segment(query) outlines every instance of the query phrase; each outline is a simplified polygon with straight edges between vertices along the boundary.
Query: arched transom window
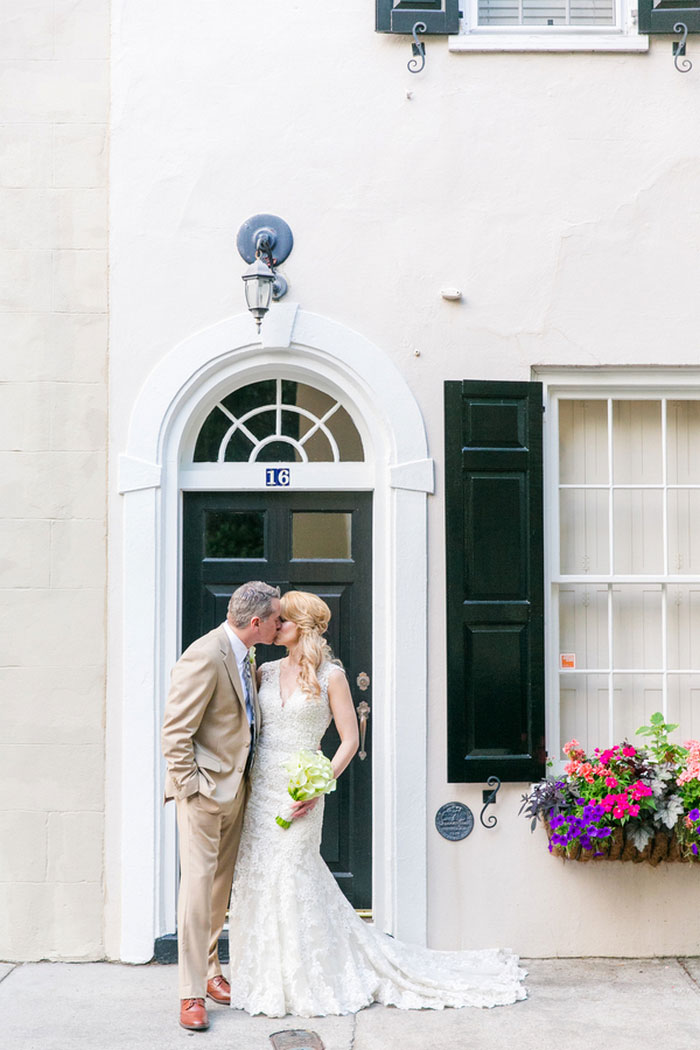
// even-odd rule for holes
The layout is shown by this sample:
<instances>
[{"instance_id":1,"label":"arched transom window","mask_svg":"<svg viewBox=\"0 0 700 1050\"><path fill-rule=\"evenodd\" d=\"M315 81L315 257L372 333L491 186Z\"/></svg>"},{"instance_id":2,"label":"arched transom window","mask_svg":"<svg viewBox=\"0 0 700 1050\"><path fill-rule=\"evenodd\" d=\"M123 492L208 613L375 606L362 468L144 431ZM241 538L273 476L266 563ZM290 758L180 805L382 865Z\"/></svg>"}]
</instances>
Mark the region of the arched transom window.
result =
<instances>
[{"instance_id":1,"label":"arched transom window","mask_svg":"<svg viewBox=\"0 0 700 1050\"><path fill-rule=\"evenodd\" d=\"M321 462L364 461L364 451L359 433L347 410L334 397L306 384L280 378L261 381L238 388L216 403L205 420L197 437L193 462Z\"/></svg>"}]
</instances>

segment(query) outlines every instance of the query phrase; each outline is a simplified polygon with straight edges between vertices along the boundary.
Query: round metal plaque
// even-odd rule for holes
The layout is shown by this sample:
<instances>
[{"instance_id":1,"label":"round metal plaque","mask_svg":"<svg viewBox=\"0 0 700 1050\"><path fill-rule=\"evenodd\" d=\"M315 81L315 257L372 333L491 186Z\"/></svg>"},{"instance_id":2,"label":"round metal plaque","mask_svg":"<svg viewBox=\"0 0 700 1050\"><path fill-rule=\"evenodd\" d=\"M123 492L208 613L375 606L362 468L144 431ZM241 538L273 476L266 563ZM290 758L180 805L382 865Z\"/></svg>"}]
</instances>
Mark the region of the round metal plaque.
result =
<instances>
[{"instance_id":1,"label":"round metal plaque","mask_svg":"<svg viewBox=\"0 0 700 1050\"><path fill-rule=\"evenodd\" d=\"M440 807L435 816L435 824L438 831L443 837L451 841L458 841L467 837L474 828L474 818L471 810L464 804L457 802L449 802Z\"/></svg>"}]
</instances>

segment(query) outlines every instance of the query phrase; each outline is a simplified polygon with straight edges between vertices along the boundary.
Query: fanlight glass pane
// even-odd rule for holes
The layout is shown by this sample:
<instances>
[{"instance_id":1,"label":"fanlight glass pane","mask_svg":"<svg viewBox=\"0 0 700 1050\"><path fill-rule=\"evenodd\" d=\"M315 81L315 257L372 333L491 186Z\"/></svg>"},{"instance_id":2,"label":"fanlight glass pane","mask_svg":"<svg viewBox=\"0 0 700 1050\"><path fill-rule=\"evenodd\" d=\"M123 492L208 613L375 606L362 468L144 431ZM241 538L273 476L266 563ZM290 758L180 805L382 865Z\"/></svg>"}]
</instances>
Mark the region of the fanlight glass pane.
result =
<instances>
[{"instance_id":1,"label":"fanlight glass pane","mask_svg":"<svg viewBox=\"0 0 700 1050\"><path fill-rule=\"evenodd\" d=\"M360 435L348 412L331 396L308 385L288 380L274 379L251 384L233 391L216 404L202 426L195 445L194 462L319 462L364 461L364 453Z\"/></svg>"},{"instance_id":2,"label":"fanlight glass pane","mask_svg":"<svg viewBox=\"0 0 700 1050\"><path fill-rule=\"evenodd\" d=\"M223 559L264 559L264 512L206 511L205 516L204 541L204 558Z\"/></svg>"},{"instance_id":3,"label":"fanlight glass pane","mask_svg":"<svg viewBox=\"0 0 700 1050\"><path fill-rule=\"evenodd\" d=\"M292 512L292 559L318 559L351 560L351 532L352 514L345 512Z\"/></svg>"}]
</instances>

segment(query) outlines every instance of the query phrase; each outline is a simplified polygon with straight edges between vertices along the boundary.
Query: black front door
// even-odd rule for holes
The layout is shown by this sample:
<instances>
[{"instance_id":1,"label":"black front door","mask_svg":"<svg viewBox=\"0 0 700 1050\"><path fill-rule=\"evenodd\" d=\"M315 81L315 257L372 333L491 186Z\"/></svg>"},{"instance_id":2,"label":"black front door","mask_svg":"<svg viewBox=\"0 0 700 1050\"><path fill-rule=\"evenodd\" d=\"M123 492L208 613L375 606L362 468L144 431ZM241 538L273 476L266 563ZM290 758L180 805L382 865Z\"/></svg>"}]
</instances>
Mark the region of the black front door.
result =
<instances>
[{"instance_id":1,"label":"black front door","mask_svg":"<svg viewBox=\"0 0 700 1050\"><path fill-rule=\"evenodd\" d=\"M356 706L363 700L371 702L370 690L360 691L356 678L363 672L371 676L371 493L268 493L184 493L182 649L224 620L230 594L237 586L251 579L261 579L286 591L293 589L312 591L322 597L333 613L327 637L335 654L343 662ZM357 756L339 780L337 791L326 798L322 846L324 858L350 902L358 909L371 909L371 731L368 723L364 762ZM284 651L275 646L259 646L256 655L258 664L280 658ZM324 754L333 755L339 740L332 724L322 743Z\"/></svg>"}]
</instances>

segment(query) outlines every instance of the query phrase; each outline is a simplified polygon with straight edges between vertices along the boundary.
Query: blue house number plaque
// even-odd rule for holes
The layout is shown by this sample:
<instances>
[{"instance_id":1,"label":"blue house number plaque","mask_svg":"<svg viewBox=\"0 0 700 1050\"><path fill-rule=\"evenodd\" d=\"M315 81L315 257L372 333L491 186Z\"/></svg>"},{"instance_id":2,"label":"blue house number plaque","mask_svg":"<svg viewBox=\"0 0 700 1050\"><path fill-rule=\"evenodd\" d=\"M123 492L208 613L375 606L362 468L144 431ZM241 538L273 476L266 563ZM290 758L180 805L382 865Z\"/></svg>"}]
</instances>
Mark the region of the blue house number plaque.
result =
<instances>
[{"instance_id":1,"label":"blue house number plaque","mask_svg":"<svg viewBox=\"0 0 700 1050\"><path fill-rule=\"evenodd\" d=\"M267 468L265 472L265 483L267 487L288 487L290 484L290 468Z\"/></svg>"}]
</instances>

